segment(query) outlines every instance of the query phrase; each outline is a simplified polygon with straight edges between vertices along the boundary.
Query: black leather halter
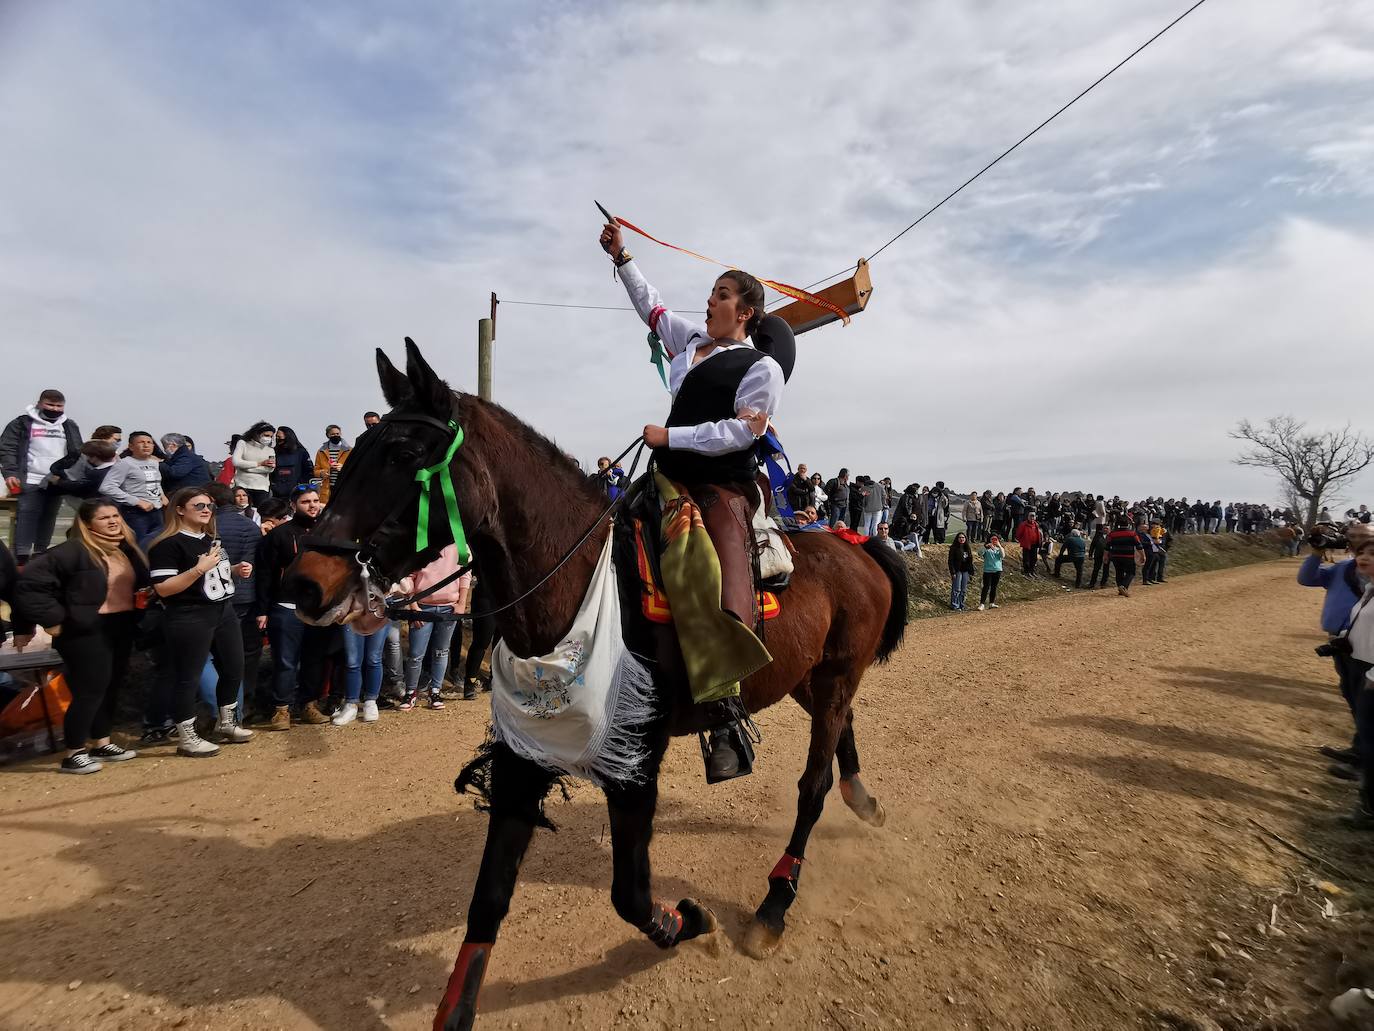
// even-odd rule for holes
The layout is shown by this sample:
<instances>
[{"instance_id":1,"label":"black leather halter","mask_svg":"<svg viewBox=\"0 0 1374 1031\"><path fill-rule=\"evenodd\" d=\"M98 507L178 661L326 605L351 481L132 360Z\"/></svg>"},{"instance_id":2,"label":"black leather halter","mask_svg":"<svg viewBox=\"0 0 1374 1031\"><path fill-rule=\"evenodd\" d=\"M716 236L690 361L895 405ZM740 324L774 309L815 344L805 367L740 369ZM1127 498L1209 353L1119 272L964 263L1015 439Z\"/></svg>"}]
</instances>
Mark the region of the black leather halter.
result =
<instances>
[{"instance_id":1,"label":"black leather halter","mask_svg":"<svg viewBox=\"0 0 1374 1031\"><path fill-rule=\"evenodd\" d=\"M397 503L372 533L362 540L322 535L302 535L301 546L318 551L352 555L358 565L368 608L376 615L384 614L389 618L414 619L426 615L404 610L454 582L474 568L476 560L465 563L452 573L421 591L400 597L388 598L385 592L395 581L374 565L380 542L395 533L413 533L412 529L403 524L402 516L414 499L407 495ZM621 505L624 493L612 501L556 564L529 589L513 600L487 612L461 614L444 618L462 620L482 619L502 612L525 600L556 574L590 539L598 526ZM382 417L381 422L424 424L440 429L445 435L438 457L442 456L454 442L458 433L456 420L446 423L437 418L422 414L404 414L392 412ZM639 447L632 464L631 476L637 467L643 450L643 437L637 437L616 459L612 466L632 450ZM355 467L356 457L351 457L344 473ZM424 469L434 463L426 462L419 468ZM374 446L372 441L366 441L368 448ZM361 441L355 452L362 451Z\"/></svg>"}]
</instances>

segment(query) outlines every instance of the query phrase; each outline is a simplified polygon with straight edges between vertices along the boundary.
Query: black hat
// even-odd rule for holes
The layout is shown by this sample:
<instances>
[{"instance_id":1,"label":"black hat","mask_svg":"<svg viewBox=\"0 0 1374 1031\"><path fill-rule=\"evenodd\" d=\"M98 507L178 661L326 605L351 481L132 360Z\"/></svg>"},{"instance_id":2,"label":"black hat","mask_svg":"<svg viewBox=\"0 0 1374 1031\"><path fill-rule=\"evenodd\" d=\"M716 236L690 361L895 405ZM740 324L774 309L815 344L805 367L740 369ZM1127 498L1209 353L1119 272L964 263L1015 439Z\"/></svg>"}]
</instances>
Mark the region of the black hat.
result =
<instances>
[{"instance_id":1,"label":"black hat","mask_svg":"<svg viewBox=\"0 0 1374 1031\"><path fill-rule=\"evenodd\" d=\"M790 325L778 315L769 313L763 316L758 327L752 335L753 343L756 349L774 359L782 369L785 382L789 380L795 364L796 356L795 336Z\"/></svg>"}]
</instances>

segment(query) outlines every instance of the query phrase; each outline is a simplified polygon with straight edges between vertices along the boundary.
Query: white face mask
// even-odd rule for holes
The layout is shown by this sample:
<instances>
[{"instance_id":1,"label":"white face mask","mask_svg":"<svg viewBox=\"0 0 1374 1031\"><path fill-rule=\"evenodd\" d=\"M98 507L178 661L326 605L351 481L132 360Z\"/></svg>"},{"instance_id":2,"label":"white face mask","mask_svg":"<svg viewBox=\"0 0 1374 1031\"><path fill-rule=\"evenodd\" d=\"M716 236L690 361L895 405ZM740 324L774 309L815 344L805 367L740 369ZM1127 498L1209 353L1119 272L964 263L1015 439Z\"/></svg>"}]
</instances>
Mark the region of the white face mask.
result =
<instances>
[{"instance_id":1,"label":"white face mask","mask_svg":"<svg viewBox=\"0 0 1374 1031\"><path fill-rule=\"evenodd\" d=\"M266 446L270 446L274 439L272 435L260 435L259 440L260 444Z\"/></svg>"}]
</instances>

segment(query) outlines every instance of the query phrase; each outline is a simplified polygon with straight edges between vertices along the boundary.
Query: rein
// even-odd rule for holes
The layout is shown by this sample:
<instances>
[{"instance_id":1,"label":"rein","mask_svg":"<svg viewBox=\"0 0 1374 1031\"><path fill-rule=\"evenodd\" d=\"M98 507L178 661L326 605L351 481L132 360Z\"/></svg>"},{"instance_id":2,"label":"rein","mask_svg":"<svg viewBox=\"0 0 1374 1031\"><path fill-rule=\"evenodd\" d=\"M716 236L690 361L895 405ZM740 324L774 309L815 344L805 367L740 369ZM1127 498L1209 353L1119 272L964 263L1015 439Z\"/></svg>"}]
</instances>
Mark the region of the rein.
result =
<instances>
[{"instance_id":1,"label":"rein","mask_svg":"<svg viewBox=\"0 0 1374 1031\"><path fill-rule=\"evenodd\" d=\"M313 535L302 537L302 545L320 550L352 553L358 566L369 612L389 618L415 621L440 622L484 619L510 609L532 595L562 569L587 542L601 524L621 506L625 497L623 492L608 505L556 564L530 588L510 602L484 612L443 616L406 609L459 579L475 567L467 541L452 478L452 463L465 438L463 429L453 418L445 422L427 415L401 415L390 413L382 418L383 422L414 422L433 426L451 435L443 457L433 465L422 467L413 476L420 489L416 534L416 553L430 548L430 509L436 479L449 527L461 565L452 573L421 591L390 599L381 584L392 582L373 565L379 539L403 528L401 516L409 506L410 497L402 498L366 540L360 541ZM646 444L640 435L611 462L611 468L637 447L629 475L633 479Z\"/></svg>"},{"instance_id":2,"label":"rein","mask_svg":"<svg viewBox=\"0 0 1374 1031\"><path fill-rule=\"evenodd\" d=\"M599 526L622 505L626 495L623 491L597 517L577 541L548 572L526 591L511 601L484 612L442 616L432 613L414 612L404 608L430 595L453 582L472 569L477 563L470 561L442 580L422 591L386 602L385 608L388 618L427 622L471 621L491 617L515 606L532 595L566 565L591 537ZM642 455L645 444L642 436L637 438L613 460L608 470L632 450L637 448L628 477L632 480ZM598 478L604 478L606 473L597 473Z\"/></svg>"}]
</instances>

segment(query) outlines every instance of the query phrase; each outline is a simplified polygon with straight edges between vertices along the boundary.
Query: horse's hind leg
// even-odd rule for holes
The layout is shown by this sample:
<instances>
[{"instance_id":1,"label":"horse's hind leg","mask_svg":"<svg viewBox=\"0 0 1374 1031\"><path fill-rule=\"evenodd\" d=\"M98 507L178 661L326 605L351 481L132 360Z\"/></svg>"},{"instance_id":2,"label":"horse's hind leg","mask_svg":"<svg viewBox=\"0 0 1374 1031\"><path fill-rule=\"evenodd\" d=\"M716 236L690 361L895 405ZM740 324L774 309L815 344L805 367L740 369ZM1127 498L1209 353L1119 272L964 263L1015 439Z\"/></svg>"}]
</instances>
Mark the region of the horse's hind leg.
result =
<instances>
[{"instance_id":1,"label":"horse's hind leg","mask_svg":"<svg viewBox=\"0 0 1374 1031\"><path fill-rule=\"evenodd\" d=\"M534 763L519 757L502 745L494 745L490 756L488 795L490 808L487 838L469 910L465 939L433 1023L434 1031L468 1031L476 1017L478 997L499 926L509 910L520 866L536 826L545 822L541 805L553 782L553 775Z\"/></svg>"},{"instance_id":2,"label":"horse's hind leg","mask_svg":"<svg viewBox=\"0 0 1374 1031\"><path fill-rule=\"evenodd\" d=\"M612 902L619 916L643 933L662 949L716 930L717 923L713 914L692 899L682 899L675 908L652 900L649 850L657 799L657 773L666 739L650 761L651 775L644 784L615 785L606 789L613 849Z\"/></svg>"},{"instance_id":3,"label":"horse's hind leg","mask_svg":"<svg viewBox=\"0 0 1374 1031\"><path fill-rule=\"evenodd\" d=\"M882 826L885 822L885 810L879 801L868 793L859 778L860 769L853 728L853 709L847 715L845 725L838 742L836 752L840 774L840 793L846 804L859 818L876 827Z\"/></svg>"},{"instance_id":4,"label":"horse's hind leg","mask_svg":"<svg viewBox=\"0 0 1374 1031\"><path fill-rule=\"evenodd\" d=\"M776 949L785 928L785 915L796 896L805 848L810 834L822 811L825 797L833 783L832 767L838 742L845 727L848 702L854 692L834 685L829 703L820 701L828 695L816 689L813 680L813 705L810 744L805 769L798 783L798 811L793 833L785 853L769 876L769 889L746 936L745 949L753 958L764 958Z\"/></svg>"}]
</instances>

